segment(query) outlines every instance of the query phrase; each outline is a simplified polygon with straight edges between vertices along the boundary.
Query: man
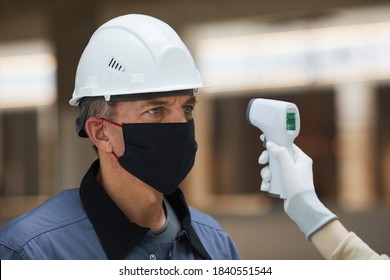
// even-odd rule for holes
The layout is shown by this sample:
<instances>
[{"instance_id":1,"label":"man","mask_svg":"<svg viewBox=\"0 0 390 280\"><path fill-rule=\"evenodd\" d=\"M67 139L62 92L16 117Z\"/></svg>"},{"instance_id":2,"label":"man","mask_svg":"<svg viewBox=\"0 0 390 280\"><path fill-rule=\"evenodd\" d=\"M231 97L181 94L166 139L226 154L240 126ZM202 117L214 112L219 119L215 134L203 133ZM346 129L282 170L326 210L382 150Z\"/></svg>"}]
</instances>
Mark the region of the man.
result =
<instances>
[{"instance_id":1,"label":"man","mask_svg":"<svg viewBox=\"0 0 390 280\"><path fill-rule=\"evenodd\" d=\"M389 259L389 255L379 254L373 250L353 232L349 232L333 213L323 205L317 196L314 187L312 167L312 160L297 146L293 145L295 160L294 162L286 148L267 141L267 150L263 151L259 159L259 164L266 164L268 161L268 155L271 154L281 168L281 175L285 194L284 209L288 216L296 223L299 228L312 243L325 259L359 259L363 260L374 259ZM262 181L261 191L269 191L272 179L272 175L268 165L261 170Z\"/></svg>"},{"instance_id":2,"label":"man","mask_svg":"<svg viewBox=\"0 0 390 280\"><path fill-rule=\"evenodd\" d=\"M132 14L115 18L102 25L93 35L82 55L77 69L75 89L70 104L81 108L81 115L75 122L78 136L90 138L98 154L98 158L89 169L82 181L79 189L66 190L30 212L10 222L0 233L0 259L239 259L239 254L231 239L214 219L188 206L178 186L193 167L197 147L194 134L193 111L196 101L194 93L203 84L189 51L176 33L165 23L149 16Z\"/></svg>"}]
</instances>

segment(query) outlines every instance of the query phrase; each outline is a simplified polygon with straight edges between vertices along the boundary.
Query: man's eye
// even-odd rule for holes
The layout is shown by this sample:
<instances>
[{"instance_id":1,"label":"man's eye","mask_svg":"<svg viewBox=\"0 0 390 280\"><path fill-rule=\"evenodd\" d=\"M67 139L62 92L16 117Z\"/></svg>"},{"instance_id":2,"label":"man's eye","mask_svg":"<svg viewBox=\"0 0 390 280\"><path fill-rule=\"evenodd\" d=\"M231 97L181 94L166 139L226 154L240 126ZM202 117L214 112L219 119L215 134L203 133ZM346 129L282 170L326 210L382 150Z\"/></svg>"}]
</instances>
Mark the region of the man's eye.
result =
<instances>
[{"instance_id":1,"label":"man's eye","mask_svg":"<svg viewBox=\"0 0 390 280\"><path fill-rule=\"evenodd\" d=\"M184 106L183 109L184 113L191 113L193 110L194 109L193 106Z\"/></svg>"},{"instance_id":2,"label":"man's eye","mask_svg":"<svg viewBox=\"0 0 390 280\"><path fill-rule=\"evenodd\" d=\"M154 115L159 113L160 109L159 111L159 108L153 108L147 111L147 112Z\"/></svg>"}]
</instances>

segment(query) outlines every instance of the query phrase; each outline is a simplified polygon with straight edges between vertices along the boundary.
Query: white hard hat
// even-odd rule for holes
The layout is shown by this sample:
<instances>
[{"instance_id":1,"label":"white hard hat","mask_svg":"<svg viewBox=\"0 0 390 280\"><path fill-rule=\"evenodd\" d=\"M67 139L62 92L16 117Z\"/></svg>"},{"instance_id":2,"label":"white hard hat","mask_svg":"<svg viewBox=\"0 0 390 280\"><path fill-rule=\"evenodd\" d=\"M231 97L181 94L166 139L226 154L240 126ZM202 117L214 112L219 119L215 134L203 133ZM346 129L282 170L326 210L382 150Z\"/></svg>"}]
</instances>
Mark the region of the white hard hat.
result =
<instances>
[{"instance_id":1,"label":"white hard hat","mask_svg":"<svg viewBox=\"0 0 390 280\"><path fill-rule=\"evenodd\" d=\"M160 20L146 15L131 14L115 18L107 22L98 28L92 36L81 57L77 68L74 92L69 105L77 106L81 98L103 96L108 102L112 96L185 90L202 88L204 85L191 55L187 48L175 31L168 25Z\"/></svg>"}]
</instances>

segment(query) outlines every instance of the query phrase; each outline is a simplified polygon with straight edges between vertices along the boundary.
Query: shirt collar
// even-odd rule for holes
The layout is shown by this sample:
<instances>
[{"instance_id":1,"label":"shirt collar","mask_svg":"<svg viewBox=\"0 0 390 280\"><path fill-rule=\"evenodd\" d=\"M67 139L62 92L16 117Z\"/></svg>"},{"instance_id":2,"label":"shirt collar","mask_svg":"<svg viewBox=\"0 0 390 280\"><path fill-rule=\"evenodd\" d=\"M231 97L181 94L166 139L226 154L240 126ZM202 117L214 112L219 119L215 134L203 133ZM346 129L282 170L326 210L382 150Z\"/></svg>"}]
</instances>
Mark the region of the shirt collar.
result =
<instances>
[{"instance_id":1,"label":"shirt collar","mask_svg":"<svg viewBox=\"0 0 390 280\"><path fill-rule=\"evenodd\" d=\"M104 190L102 186L96 181L96 175L100 166L99 160L96 160L91 166L85 175L81 183L80 190L80 196L87 214L94 228L106 254L109 259L120 259L124 258L146 233L149 229L131 222L115 203L111 199ZM188 206L180 189L177 189L173 194L166 197L178 218L182 227L187 233L190 242L195 250L204 258L208 259L210 258L200 241L191 224L190 212Z\"/></svg>"}]
</instances>

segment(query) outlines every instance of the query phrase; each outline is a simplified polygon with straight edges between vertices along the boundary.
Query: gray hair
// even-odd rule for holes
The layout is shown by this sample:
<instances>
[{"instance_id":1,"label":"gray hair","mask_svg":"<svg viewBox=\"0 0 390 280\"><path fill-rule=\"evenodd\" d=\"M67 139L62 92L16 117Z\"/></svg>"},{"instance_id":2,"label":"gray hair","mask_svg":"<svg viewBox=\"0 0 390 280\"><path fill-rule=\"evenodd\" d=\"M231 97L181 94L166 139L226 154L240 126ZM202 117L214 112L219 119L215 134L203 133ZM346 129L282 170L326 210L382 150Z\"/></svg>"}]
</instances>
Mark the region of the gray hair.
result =
<instances>
[{"instance_id":1,"label":"gray hair","mask_svg":"<svg viewBox=\"0 0 390 280\"><path fill-rule=\"evenodd\" d=\"M82 128L86 133L85 128L85 123L88 118L93 116L97 117L101 117L111 121L113 121L113 120L115 116L115 103L109 103L105 100L102 98L97 97L95 98L88 98L88 100L83 100L83 102L80 102L79 109L80 107L80 116L86 116L82 119L84 119L83 128ZM95 151L97 154L97 149L95 145L92 146Z\"/></svg>"},{"instance_id":2,"label":"gray hair","mask_svg":"<svg viewBox=\"0 0 390 280\"><path fill-rule=\"evenodd\" d=\"M108 104L104 99L100 98L95 98L90 100L86 106L83 106L83 103L81 103L80 110L80 115L86 114L86 120L90 117L94 116L99 117L105 118L112 121L115 116L115 103Z\"/></svg>"}]
</instances>

